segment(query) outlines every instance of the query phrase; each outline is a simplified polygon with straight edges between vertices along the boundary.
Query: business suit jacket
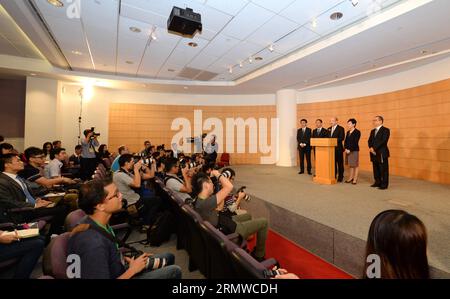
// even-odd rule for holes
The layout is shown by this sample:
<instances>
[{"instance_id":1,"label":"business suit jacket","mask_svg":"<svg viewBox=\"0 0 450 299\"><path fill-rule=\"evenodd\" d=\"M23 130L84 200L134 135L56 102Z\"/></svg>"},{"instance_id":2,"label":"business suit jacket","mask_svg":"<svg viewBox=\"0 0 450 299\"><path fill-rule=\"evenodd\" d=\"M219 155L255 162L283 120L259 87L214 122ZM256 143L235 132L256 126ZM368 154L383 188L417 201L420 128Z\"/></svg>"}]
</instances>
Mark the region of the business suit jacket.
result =
<instances>
[{"instance_id":1,"label":"business suit jacket","mask_svg":"<svg viewBox=\"0 0 450 299\"><path fill-rule=\"evenodd\" d=\"M329 138L337 138L337 145L336 149L338 152L342 152L344 151L343 142L345 138L345 131L343 127L339 125L337 125L337 126L332 135L331 136L332 128L333 127L328 128L328 134Z\"/></svg>"},{"instance_id":2,"label":"business suit jacket","mask_svg":"<svg viewBox=\"0 0 450 299\"><path fill-rule=\"evenodd\" d=\"M318 130L317 128L313 130L312 134L312 138L328 138L329 134L328 130L325 128L321 128L320 134L319 135Z\"/></svg>"},{"instance_id":3,"label":"business suit jacket","mask_svg":"<svg viewBox=\"0 0 450 299\"><path fill-rule=\"evenodd\" d=\"M361 132L357 129L356 128L353 132L353 133L350 134L350 131L347 132L346 137L344 144L344 148L353 152L354 151L359 151L359 141L361 136Z\"/></svg>"},{"instance_id":4,"label":"business suit jacket","mask_svg":"<svg viewBox=\"0 0 450 299\"><path fill-rule=\"evenodd\" d=\"M34 207L34 205L26 202L26 197L21 186L14 180L8 176L0 172L0 222L12 222L21 221L18 219L14 219L14 215L8 215L8 210L18 208L30 207Z\"/></svg>"},{"instance_id":5,"label":"business suit jacket","mask_svg":"<svg viewBox=\"0 0 450 299\"><path fill-rule=\"evenodd\" d=\"M370 154L371 160L372 162L376 162L383 163L390 155L389 149L387 145L390 137L390 129L386 128L387 127L381 126L376 136L375 135L376 128L371 131L368 143L369 148L373 148L377 155Z\"/></svg>"},{"instance_id":6,"label":"business suit jacket","mask_svg":"<svg viewBox=\"0 0 450 299\"><path fill-rule=\"evenodd\" d=\"M309 128L305 128L305 133L303 133L303 129L301 128L297 130L297 137L298 149L302 149L300 146L300 142L301 143L307 144L306 145L303 149L309 150L311 148L310 141L312 133L311 129Z\"/></svg>"}]
</instances>

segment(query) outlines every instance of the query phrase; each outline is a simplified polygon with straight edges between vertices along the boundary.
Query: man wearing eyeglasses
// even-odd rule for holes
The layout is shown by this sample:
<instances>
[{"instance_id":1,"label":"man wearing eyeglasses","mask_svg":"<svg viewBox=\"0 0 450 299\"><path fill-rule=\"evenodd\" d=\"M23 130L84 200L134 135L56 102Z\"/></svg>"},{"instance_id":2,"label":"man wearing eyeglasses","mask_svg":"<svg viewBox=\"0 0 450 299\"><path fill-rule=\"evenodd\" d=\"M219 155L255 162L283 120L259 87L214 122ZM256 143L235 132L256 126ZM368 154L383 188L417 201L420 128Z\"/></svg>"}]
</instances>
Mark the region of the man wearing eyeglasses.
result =
<instances>
[{"instance_id":1,"label":"man wearing eyeglasses","mask_svg":"<svg viewBox=\"0 0 450 299\"><path fill-rule=\"evenodd\" d=\"M24 153L28 163L23 170L19 172L19 176L28 181L49 188L53 187L54 185L67 184L73 184L77 183L72 179L63 177L50 178L45 178L42 174L42 167L45 166L45 155L41 148L31 147L26 149Z\"/></svg>"}]
</instances>

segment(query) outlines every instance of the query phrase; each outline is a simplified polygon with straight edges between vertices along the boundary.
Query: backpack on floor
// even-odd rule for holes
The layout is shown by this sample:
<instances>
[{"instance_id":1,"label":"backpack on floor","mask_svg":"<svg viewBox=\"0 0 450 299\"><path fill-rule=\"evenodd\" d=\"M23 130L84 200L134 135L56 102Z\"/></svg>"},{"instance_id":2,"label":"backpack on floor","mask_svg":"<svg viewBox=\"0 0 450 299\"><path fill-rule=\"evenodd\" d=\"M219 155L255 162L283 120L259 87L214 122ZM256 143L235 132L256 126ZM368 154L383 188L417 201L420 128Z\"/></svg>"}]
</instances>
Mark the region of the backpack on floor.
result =
<instances>
[{"instance_id":1,"label":"backpack on floor","mask_svg":"<svg viewBox=\"0 0 450 299\"><path fill-rule=\"evenodd\" d=\"M169 211L163 211L158 217L155 222L152 226L147 232L147 242L152 246L159 246L163 243L169 241L171 234L175 232L175 219L173 214Z\"/></svg>"}]
</instances>

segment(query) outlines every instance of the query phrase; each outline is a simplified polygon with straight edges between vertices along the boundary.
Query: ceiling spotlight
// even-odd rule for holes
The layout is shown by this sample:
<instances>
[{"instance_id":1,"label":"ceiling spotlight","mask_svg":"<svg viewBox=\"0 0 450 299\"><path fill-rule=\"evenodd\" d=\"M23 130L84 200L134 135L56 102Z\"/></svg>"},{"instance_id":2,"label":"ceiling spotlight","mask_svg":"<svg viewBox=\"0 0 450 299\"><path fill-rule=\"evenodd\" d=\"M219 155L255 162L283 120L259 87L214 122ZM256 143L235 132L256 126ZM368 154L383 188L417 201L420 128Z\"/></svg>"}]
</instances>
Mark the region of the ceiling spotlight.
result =
<instances>
[{"instance_id":1,"label":"ceiling spotlight","mask_svg":"<svg viewBox=\"0 0 450 299\"><path fill-rule=\"evenodd\" d=\"M250 56L249 59L248 59L250 64L252 64L253 60L252 56L251 58Z\"/></svg>"},{"instance_id":2,"label":"ceiling spotlight","mask_svg":"<svg viewBox=\"0 0 450 299\"><path fill-rule=\"evenodd\" d=\"M130 31L134 33L140 33L141 31L141 29L137 27L132 26L132 27L129 28Z\"/></svg>"},{"instance_id":3,"label":"ceiling spotlight","mask_svg":"<svg viewBox=\"0 0 450 299\"><path fill-rule=\"evenodd\" d=\"M152 40L156 40L157 38L156 33L153 31L151 34L151 38Z\"/></svg>"},{"instance_id":4,"label":"ceiling spotlight","mask_svg":"<svg viewBox=\"0 0 450 299\"><path fill-rule=\"evenodd\" d=\"M268 49L269 49L270 52L273 52L274 50L274 45L271 44Z\"/></svg>"},{"instance_id":5,"label":"ceiling spotlight","mask_svg":"<svg viewBox=\"0 0 450 299\"><path fill-rule=\"evenodd\" d=\"M351 4L355 7L359 4L359 0L350 0Z\"/></svg>"},{"instance_id":6,"label":"ceiling spotlight","mask_svg":"<svg viewBox=\"0 0 450 299\"><path fill-rule=\"evenodd\" d=\"M58 0L47 0L48 3L56 7L63 7L64 5L62 1Z\"/></svg>"},{"instance_id":7,"label":"ceiling spotlight","mask_svg":"<svg viewBox=\"0 0 450 299\"><path fill-rule=\"evenodd\" d=\"M255 57L255 61L261 61L264 59L262 57L258 56L259 57Z\"/></svg>"},{"instance_id":8,"label":"ceiling spotlight","mask_svg":"<svg viewBox=\"0 0 450 299\"><path fill-rule=\"evenodd\" d=\"M239 67L242 68L243 67L243 63L242 60L239 64Z\"/></svg>"},{"instance_id":9,"label":"ceiling spotlight","mask_svg":"<svg viewBox=\"0 0 450 299\"><path fill-rule=\"evenodd\" d=\"M331 20L335 21L339 20L343 17L343 13L341 12L335 12L331 14L330 17Z\"/></svg>"},{"instance_id":10,"label":"ceiling spotlight","mask_svg":"<svg viewBox=\"0 0 450 299\"><path fill-rule=\"evenodd\" d=\"M314 28L318 27L317 26L317 20L314 18L311 23L311 26Z\"/></svg>"},{"instance_id":11,"label":"ceiling spotlight","mask_svg":"<svg viewBox=\"0 0 450 299\"><path fill-rule=\"evenodd\" d=\"M30 76L36 76L36 74L34 73L30 73Z\"/></svg>"},{"instance_id":12,"label":"ceiling spotlight","mask_svg":"<svg viewBox=\"0 0 450 299\"><path fill-rule=\"evenodd\" d=\"M81 52L76 50L74 50L70 52L72 53L72 54L80 56L84 53Z\"/></svg>"},{"instance_id":13,"label":"ceiling spotlight","mask_svg":"<svg viewBox=\"0 0 450 299\"><path fill-rule=\"evenodd\" d=\"M198 44L194 42L190 42L189 41L188 46L193 47L194 47L194 48L198 46Z\"/></svg>"},{"instance_id":14,"label":"ceiling spotlight","mask_svg":"<svg viewBox=\"0 0 450 299\"><path fill-rule=\"evenodd\" d=\"M186 86L182 87L186 90L189 88Z\"/></svg>"},{"instance_id":15,"label":"ceiling spotlight","mask_svg":"<svg viewBox=\"0 0 450 299\"><path fill-rule=\"evenodd\" d=\"M229 73L232 74L233 72L233 67L229 67Z\"/></svg>"}]
</instances>

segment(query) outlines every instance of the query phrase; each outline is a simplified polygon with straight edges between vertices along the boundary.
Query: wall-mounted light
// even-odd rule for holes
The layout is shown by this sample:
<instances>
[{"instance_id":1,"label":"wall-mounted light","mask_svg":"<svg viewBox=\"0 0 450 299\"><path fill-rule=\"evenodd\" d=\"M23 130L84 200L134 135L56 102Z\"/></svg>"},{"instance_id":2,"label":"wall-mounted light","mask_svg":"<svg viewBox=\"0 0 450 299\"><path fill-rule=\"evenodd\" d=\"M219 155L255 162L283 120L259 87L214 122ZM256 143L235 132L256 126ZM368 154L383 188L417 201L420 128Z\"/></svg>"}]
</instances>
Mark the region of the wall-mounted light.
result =
<instances>
[{"instance_id":1,"label":"wall-mounted light","mask_svg":"<svg viewBox=\"0 0 450 299\"><path fill-rule=\"evenodd\" d=\"M88 102L93 98L94 92L93 87L93 83L91 82L87 82L85 83L84 83L82 88L80 90L80 94L82 97L84 102Z\"/></svg>"}]
</instances>

